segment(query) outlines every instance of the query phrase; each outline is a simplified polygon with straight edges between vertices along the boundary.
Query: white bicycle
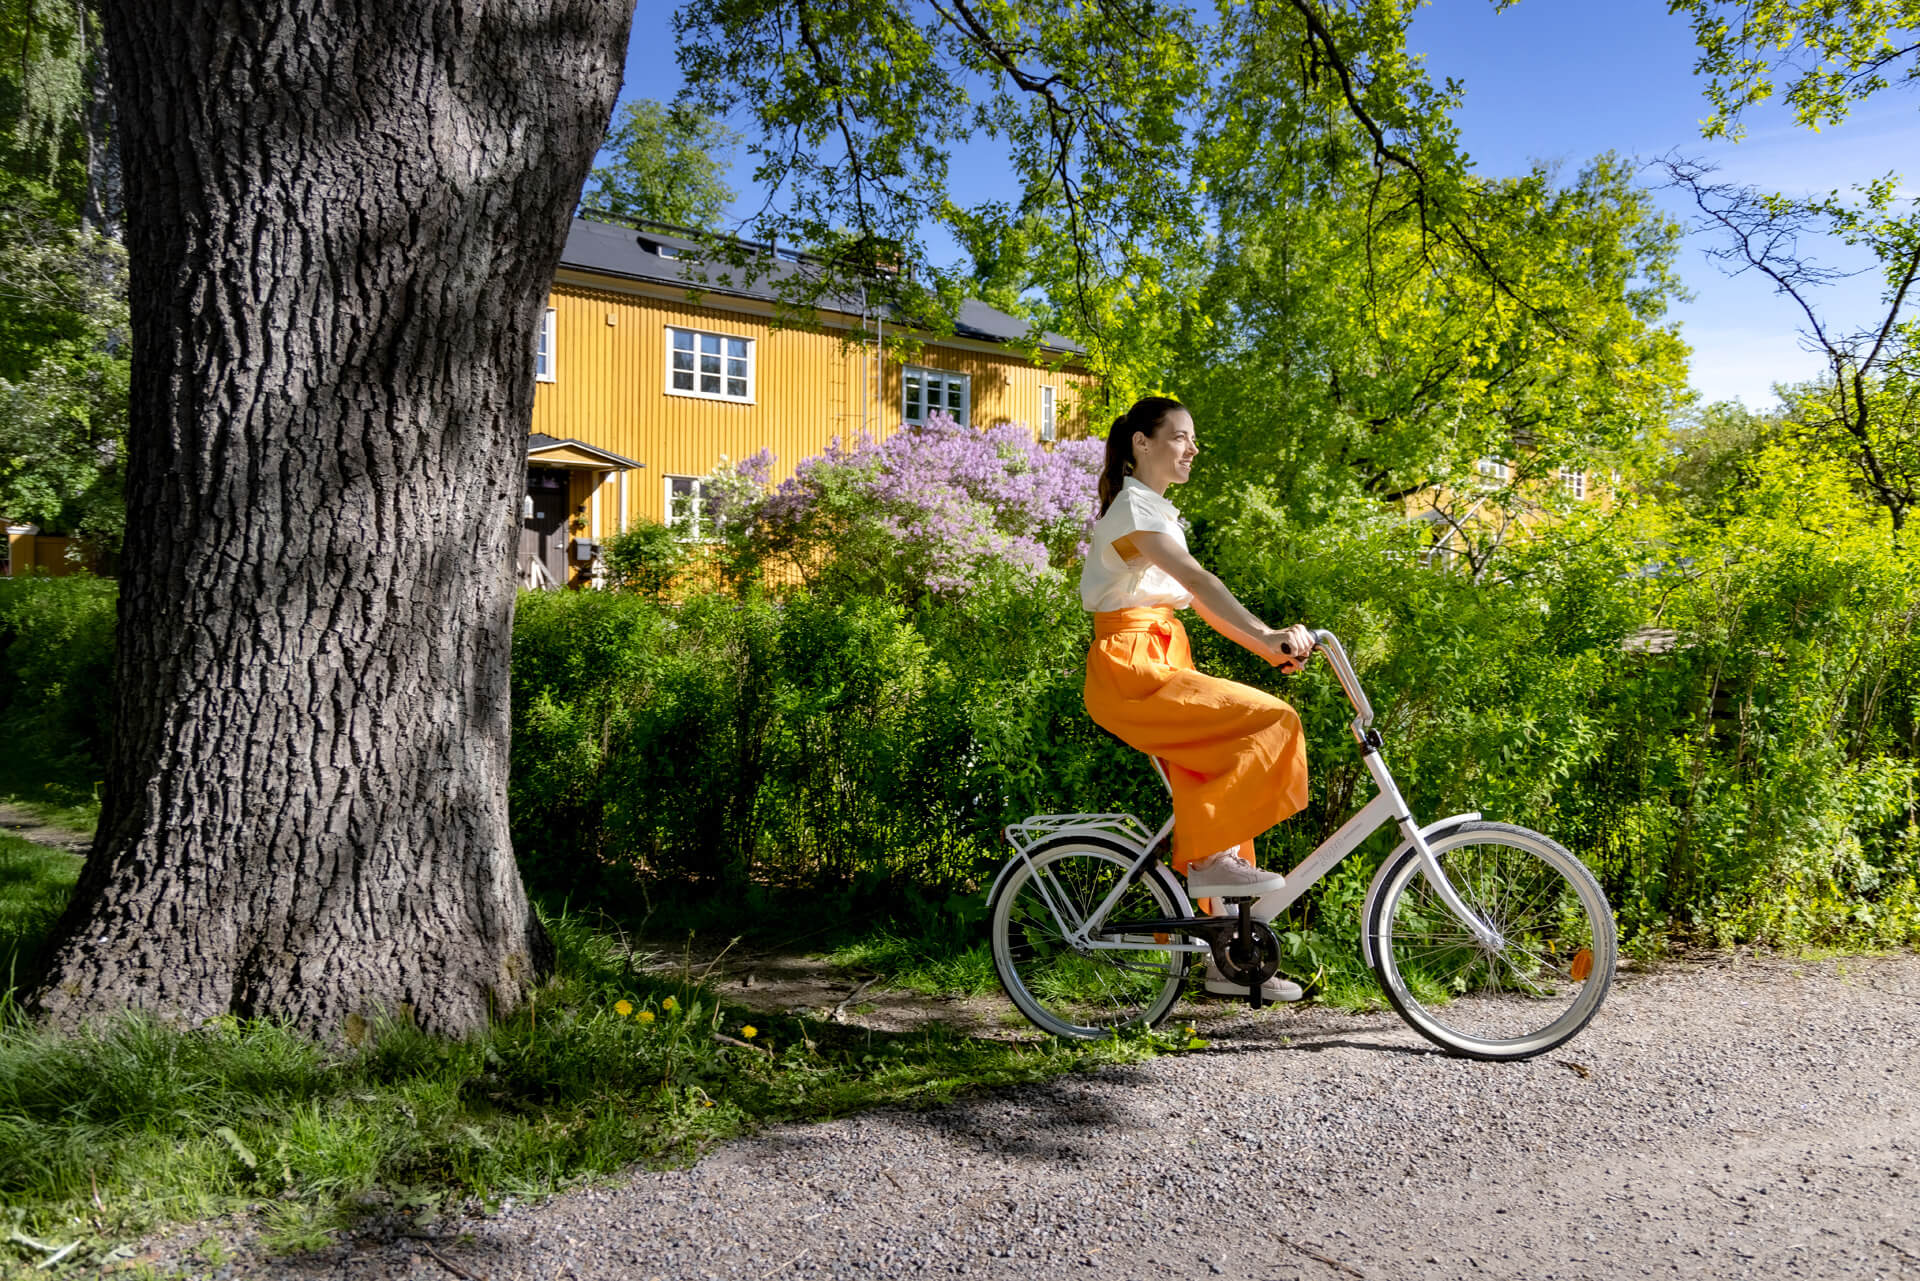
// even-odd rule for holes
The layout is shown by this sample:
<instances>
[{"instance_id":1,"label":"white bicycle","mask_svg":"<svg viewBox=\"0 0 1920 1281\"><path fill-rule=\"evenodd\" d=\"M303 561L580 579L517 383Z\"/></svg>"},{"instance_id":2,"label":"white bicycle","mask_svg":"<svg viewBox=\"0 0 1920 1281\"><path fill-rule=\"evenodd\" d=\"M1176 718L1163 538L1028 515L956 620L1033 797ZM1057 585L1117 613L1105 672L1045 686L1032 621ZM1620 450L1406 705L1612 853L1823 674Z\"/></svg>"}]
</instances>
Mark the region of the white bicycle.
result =
<instances>
[{"instance_id":1,"label":"white bicycle","mask_svg":"<svg viewBox=\"0 0 1920 1281\"><path fill-rule=\"evenodd\" d=\"M1389 821L1403 838L1375 875L1362 907L1362 953L1396 1011L1422 1035L1453 1054L1488 1060L1519 1060L1553 1049L1576 1035L1593 1017L1610 987L1618 955L1610 906L1590 871L1564 847L1538 832L1465 813L1417 826L1381 755L1371 707L1336 636L1320 630L1314 634L1356 713L1350 729L1379 792L1287 875L1275 909L1282 912ZM1005 830L1016 851L1000 871L988 895L994 968L1013 1003L1040 1029L1066 1038L1098 1038L1122 1028L1155 1025L1176 1005L1195 955L1208 952L1219 975L1248 986L1248 1000L1261 1005L1260 985L1280 966L1281 948L1273 929L1251 917L1252 898L1234 898L1235 916L1196 915L1177 876L1158 861L1174 825L1171 817L1153 831L1130 813L1034 816Z\"/></svg>"}]
</instances>

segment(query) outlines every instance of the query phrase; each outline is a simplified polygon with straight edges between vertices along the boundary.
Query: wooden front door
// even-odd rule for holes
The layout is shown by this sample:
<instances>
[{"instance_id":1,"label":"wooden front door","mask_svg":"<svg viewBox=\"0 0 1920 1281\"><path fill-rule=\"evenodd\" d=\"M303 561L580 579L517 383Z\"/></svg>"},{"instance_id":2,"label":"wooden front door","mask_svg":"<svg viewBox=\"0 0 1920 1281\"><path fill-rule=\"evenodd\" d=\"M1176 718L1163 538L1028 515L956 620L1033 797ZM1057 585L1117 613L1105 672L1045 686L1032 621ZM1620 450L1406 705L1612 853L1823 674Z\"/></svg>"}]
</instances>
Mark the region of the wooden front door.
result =
<instances>
[{"instance_id":1,"label":"wooden front door","mask_svg":"<svg viewBox=\"0 0 1920 1281\"><path fill-rule=\"evenodd\" d=\"M533 582L531 566L537 562L545 569L548 580L542 586L561 587L567 582L568 565L566 561L569 494L569 475L566 469L532 466L527 470L527 485L519 557L519 578L524 585Z\"/></svg>"}]
</instances>

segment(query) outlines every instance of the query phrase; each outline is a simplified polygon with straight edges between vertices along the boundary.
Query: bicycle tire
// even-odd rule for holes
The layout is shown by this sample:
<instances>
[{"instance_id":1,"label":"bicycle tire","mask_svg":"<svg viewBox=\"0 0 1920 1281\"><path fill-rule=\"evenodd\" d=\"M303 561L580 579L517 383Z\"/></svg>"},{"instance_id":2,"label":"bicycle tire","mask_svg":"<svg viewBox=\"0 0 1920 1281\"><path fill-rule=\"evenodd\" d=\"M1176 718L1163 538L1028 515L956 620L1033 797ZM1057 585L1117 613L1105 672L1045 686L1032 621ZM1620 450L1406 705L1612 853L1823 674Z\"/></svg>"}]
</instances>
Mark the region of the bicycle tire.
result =
<instances>
[{"instance_id":1,"label":"bicycle tire","mask_svg":"<svg viewBox=\"0 0 1920 1281\"><path fill-rule=\"evenodd\" d=\"M1540 833L1508 824L1472 821L1434 837L1428 844L1462 901L1503 935L1499 950L1484 947L1440 901L1424 876L1418 854L1409 847L1389 867L1367 928L1372 942L1376 974L1390 1003L1408 1024L1430 1041L1458 1056L1495 1061L1521 1060L1552 1050L1578 1034L1597 1012L1611 984L1617 961L1616 929L1605 895L1587 868L1565 848Z\"/></svg>"},{"instance_id":2,"label":"bicycle tire","mask_svg":"<svg viewBox=\"0 0 1920 1281\"><path fill-rule=\"evenodd\" d=\"M1191 954L1173 951L1092 951L1072 946L1041 892L1042 883L1083 917L1128 873L1138 857L1138 850L1084 836L1061 836L1016 857L989 905L992 959L1002 986L1018 1010L1043 1031L1068 1039L1098 1039L1122 1028L1155 1026L1177 1003L1187 976ZM1111 914L1116 920L1181 916L1178 895L1163 869L1155 865L1130 888Z\"/></svg>"}]
</instances>

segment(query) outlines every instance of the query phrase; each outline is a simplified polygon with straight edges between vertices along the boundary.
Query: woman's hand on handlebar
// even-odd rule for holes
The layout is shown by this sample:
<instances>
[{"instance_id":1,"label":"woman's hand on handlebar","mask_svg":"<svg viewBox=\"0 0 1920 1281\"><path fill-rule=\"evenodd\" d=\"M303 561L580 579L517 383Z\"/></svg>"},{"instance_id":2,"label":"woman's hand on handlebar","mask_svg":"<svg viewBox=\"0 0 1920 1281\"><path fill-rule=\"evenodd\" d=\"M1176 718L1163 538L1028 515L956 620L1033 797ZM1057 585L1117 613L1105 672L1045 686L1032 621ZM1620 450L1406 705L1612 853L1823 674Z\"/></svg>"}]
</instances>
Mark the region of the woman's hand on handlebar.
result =
<instances>
[{"instance_id":1,"label":"woman's hand on handlebar","mask_svg":"<svg viewBox=\"0 0 1920 1281\"><path fill-rule=\"evenodd\" d=\"M1312 632L1303 624L1296 624L1286 628L1269 632L1266 637L1268 661L1286 674L1294 674L1303 668L1313 652L1314 641Z\"/></svg>"}]
</instances>

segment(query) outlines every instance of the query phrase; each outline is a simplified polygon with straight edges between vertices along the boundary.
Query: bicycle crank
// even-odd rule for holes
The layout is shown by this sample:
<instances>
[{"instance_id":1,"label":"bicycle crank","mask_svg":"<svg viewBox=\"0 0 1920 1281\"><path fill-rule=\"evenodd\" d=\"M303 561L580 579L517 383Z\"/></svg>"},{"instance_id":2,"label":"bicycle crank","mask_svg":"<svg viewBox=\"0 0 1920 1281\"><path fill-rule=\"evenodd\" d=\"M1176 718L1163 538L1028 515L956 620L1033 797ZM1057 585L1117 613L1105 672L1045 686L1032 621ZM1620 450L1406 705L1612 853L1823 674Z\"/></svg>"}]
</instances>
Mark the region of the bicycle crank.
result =
<instances>
[{"instance_id":1,"label":"bicycle crank","mask_svg":"<svg viewBox=\"0 0 1920 1281\"><path fill-rule=\"evenodd\" d=\"M1207 943L1217 975L1234 984L1246 984L1249 1002L1257 1009L1269 1003L1262 992L1263 984L1278 971L1281 955L1278 937L1267 923L1251 917L1253 898L1237 900L1237 916L1204 916L1108 922L1101 932L1106 936L1135 935L1167 936L1185 934Z\"/></svg>"}]
</instances>

